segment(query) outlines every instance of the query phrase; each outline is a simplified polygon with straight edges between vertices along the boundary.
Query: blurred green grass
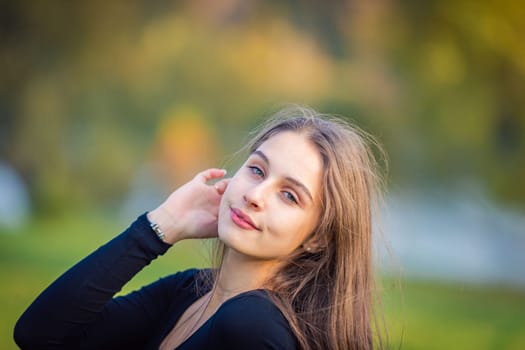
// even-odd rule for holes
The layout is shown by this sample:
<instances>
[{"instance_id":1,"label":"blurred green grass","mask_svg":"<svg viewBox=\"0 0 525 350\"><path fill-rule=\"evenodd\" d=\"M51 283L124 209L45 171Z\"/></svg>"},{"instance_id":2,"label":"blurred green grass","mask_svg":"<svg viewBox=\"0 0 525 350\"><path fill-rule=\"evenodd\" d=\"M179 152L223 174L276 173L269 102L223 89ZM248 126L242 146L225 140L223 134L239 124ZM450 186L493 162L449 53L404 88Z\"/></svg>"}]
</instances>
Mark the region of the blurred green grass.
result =
<instances>
[{"instance_id":1,"label":"blurred green grass","mask_svg":"<svg viewBox=\"0 0 525 350\"><path fill-rule=\"evenodd\" d=\"M399 349L525 349L525 292L493 287L477 287L453 284L440 284L433 282L386 280L383 284L384 293L383 302L390 344L389 348ZM109 217L86 213L50 220L38 219L18 231L0 231L0 349L17 349L12 338L13 327L18 317L34 298L56 277L81 258L123 230L126 226ZM206 247L200 242L190 241L178 245L145 269L124 287L123 294L170 273L190 267L207 265Z\"/></svg>"},{"instance_id":2,"label":"blurred green grass","mask_svg":"<svg viewBox=\"0 0 525 350\"><path fill-rule=\"evenodd\" d=\"M475 286L416 281L404 281L401 288L387 287L383 296L385 315L392 348L411 349L525 349L525 292L503 288Z\"/></svg>"}]
</instances>

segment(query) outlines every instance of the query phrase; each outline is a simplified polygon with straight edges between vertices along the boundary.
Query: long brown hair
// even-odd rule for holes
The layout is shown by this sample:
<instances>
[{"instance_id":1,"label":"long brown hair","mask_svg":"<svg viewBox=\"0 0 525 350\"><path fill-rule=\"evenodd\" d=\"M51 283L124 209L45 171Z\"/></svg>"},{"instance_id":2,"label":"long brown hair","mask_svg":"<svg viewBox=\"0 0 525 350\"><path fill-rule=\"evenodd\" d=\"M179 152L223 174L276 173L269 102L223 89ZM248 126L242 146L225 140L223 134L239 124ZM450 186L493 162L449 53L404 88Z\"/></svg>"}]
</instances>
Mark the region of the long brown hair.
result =
<instances>
[{"instance_id":1,"label":"long brown hair","mask_svg":"<svg viewBox=\"0 0 525 350\"><path fill-rule=\"evenodd\" d=\"M354 349L370 349L374 347L374 337L382 348L381 337L373 332L379 323L375 319L374 307L376 298L372 260L372 208L380 187L379 166L372 152L371 145L378 145L370 136L340 118L324 115L305 107L292 107L279 111L257 131L247 146L249 153L253 152L264 142L280 132L291 131L303 134L315 145L322 158L324 169L322 184L322 207L318 225L314 231L306 238L305 242L317 242L313 250L300 246L285 259L277 273L268 280L265 287L273 291L272 298L288 320L301 349L345 350ZM385 159L380 147L375 147L381 154Z\"/></svg>"}]
</instances>

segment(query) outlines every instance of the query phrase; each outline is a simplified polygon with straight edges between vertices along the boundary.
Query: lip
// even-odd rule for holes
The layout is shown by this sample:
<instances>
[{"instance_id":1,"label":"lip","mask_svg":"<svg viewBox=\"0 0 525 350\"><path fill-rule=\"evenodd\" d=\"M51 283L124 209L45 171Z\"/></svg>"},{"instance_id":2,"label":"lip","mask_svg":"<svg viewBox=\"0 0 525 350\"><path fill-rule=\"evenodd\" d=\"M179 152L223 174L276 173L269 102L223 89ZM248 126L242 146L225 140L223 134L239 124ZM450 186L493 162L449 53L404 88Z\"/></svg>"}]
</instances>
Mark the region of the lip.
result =
<instances>
[{"instance_id":1,"label":"lip","mask_svg":"<svg viewBox=\"0 0 525 350\"><path fill-rule=\"evenodd\" d=\"M248 215L244 213L239 209L234 208L230 208L230 216L232 220L235 224L241 228L248 230L260 230L254 223Z\"/></svg>"}]
</instances>

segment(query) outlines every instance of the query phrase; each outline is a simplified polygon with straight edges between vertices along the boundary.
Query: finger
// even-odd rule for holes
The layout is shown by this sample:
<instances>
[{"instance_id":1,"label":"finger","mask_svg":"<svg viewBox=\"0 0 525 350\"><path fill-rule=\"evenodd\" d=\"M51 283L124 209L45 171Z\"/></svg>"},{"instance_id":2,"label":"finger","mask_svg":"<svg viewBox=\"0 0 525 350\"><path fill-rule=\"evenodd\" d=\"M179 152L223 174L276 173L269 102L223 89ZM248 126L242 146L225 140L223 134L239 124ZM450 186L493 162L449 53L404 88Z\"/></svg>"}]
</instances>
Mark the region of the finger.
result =
<instances>
[{"instance_id":1,"label":"finger","mask_svg":"<svg viewBox=\"0 0 525 350\"><path fill-rule=\"evenodd\" d=\"M200 180L205 183L211 180L216 179L223 177L226 173L225 169L212 168L204 171L198 174L197 174L196 178Z\"/></svg>"},{"instance_id":2,"label":"finger","mask_svg":"<svg viewBox=\"0 0 525 350\"><path fill-rule=\"evenodd\" d=\"M224 179L219 181L214 185L217 191L220 195L224 194L225 191L227 187L230 180L231 179Z\"/></svg>"}]
</instances>

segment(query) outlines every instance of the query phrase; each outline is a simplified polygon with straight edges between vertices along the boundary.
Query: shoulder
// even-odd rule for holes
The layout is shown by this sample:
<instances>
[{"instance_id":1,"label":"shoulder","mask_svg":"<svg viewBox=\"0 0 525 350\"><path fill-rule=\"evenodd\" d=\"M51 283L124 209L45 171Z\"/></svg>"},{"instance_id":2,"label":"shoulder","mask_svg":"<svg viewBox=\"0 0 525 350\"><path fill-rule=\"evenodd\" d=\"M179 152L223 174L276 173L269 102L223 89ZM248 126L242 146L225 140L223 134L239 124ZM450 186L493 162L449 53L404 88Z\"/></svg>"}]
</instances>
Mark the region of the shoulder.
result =
<instances>
[{"instance_id":1,"label":"shoulder","mask_svg":"<svg viewBox=\"0 0 525 350\"><path fill-rule=\"evenodd\" d=\"M214 332L220 339L220 344L229 344L236 349L296 349L296 340L287 320L279 309L274 303L266 291L262 290L256 290L241 294L225 302L219 309L213 318L213 326Z\"/></svg>"}]
</instances>

